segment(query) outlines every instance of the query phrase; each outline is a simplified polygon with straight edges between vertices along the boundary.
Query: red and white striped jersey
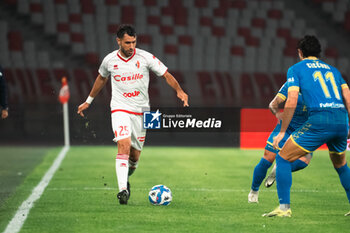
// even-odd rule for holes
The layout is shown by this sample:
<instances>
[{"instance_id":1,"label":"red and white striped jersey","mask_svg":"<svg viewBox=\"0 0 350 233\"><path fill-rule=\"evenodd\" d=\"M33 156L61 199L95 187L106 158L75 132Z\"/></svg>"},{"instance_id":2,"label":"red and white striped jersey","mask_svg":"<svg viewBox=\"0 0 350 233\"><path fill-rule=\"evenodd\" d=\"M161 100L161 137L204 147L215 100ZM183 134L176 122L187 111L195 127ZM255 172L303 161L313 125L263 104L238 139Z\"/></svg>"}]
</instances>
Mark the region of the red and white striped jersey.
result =
<instances>
[{"instance_id":1,"label":"red and white striped jersey","mask_svg":"<svg viewBox=\"0 0 350 233\"><path fill-rule=\"evenodd\" d=\"M149 109L149 97L148 93L149 81L149 70L153 71L158 76L164 75L167 70L167 67L153 55L150 53L141 49L135 49L133 55L126 59L119 54L119 50L116 50L107 55L103 60L99 70L100 75L105 78L111 77L112 96L110 105L112 111L117 110L124 110L132 112L141 113Z\"/></svg>"}]
</instances>

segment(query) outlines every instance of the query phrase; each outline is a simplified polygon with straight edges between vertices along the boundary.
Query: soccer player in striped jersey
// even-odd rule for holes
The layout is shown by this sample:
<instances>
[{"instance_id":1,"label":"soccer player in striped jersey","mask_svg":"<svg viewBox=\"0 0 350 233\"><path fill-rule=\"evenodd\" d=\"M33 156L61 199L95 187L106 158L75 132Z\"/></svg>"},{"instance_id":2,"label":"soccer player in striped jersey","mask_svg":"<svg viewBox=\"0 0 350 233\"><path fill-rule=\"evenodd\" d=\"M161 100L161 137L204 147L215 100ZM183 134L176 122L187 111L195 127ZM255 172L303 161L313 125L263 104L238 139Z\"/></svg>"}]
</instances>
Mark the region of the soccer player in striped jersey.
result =
<instances>
[{"instance_id":1,"label":"soccer player in striped jersey","mask_svg":"<svg viewBox=\"0 0 350 233\"><path fill-rule=\"evenodd\" d=\"M283 146L288 137L306 121L308 117L308 113L301 94L299 95L296 110L289 126L284 137L279 144L279 148L273 149L273 140L279 132L281 127L281 122L280 120L283 113L280 111L279 106L286 101L287 97L288 85L289 84L285 83L274 98L269 105L270 110L276 117L279 121L275 128L271 133L267 141L263 157L260 161L256 166L254 170L252 183L250 191L248 195L248 203L258 203L259 188L262 182L266 175L267 171L274 161L276 156L276 155ZM292 163L292 172L297 171L306 167L307 167L310 161L312 154L309 154L305 156L300 158ZM275 179L275 173L276 165L272 170L265 182L265 187L270 187L274 183Z\"/></svg>"},{"instance_id":2,"label":"soccer player in striped jersey","mask_svg":"<svg viewBox=\"0 0 350 233\"><path fill-rule=\"evenodd\" d=\"M112 127L114 135L114 140L117 144L118 148L118 153L116 157L116 171L119 189L118 197L120 204L126 204L130 196L130 186L128 178L135 170L138 164L141 151L145 142L146 131L143 127L143 112L150 109L148 92L149 82L149 70L153 71L156 75L164 78L169 86L175 90L178 98L182 101L184 106L188 106L188 96L182 89L177 81L167 70L166 66L152 54L136 47L136 33L134 28L129 25L121 25L117 33L117 41L119 49L112 52L105 57L100 65L99 72L92 89L87 100L78 107L77 113L84 117L83 111L89 108L90 104L107 82L109 76L111 81L112 95L110 105L111 109Z\"/></svg>"},{"instance_id":3,"label":"soccer player in striped jersey","mask_svg":"<svg viewBox=\"0 0 350 233\"><path fill-rule=\"evenodd\" d=\"M299 94L302 93L303 98L309 112L308 120L290 136L276 157L277 167L276 175L277 187L277 191L280 205L273 211L262 216L270 217L291 217L290 198L290 191L292 183L291 163L302 156L312 152L325 143L327 144L329 151L330 158L344 188L349 202L350 200L350 170L347 164L345 154L347 143L348 126L350 105L350 93L348 85L346 84L339 71L334 67L320 60L321 45L316 37L307 35L298 42L298 54L301 61L289 68L287 75L288 89L288 97L284 109L280 133L275 138L273 144L274 148L278 148L279 143L284 137L295 110Z\"/></svg>"}]
</instances>

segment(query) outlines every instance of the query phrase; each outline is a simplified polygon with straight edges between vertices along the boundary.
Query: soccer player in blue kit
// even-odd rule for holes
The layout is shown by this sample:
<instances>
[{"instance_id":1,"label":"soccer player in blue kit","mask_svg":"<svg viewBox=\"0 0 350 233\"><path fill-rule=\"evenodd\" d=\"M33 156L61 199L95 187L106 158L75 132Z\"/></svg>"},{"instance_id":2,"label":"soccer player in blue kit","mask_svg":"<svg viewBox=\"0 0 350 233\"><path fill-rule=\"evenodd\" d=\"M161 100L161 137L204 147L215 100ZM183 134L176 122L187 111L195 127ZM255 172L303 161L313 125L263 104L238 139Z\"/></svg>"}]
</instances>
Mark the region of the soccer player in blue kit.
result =
<instances>
[{"instance_id":1,"label":"soccer player in blue kit","mask_svg":"<svg viewBox=\"0 0 350 233\"><path fill-rule=\"evenodd\" d=\"M301 94L299 94L296 110L289 126L283 139L279 143L279 148L274 150L273 145L273 140L277 135L280 131L281 125L281 121L280 121L282 113L280 112L279 105L286 101L288 94L288 85L286 82L280 89L278 93L270 103L269 108L274 115L275 115L279 122L271 133L267 141L263 157L254 169L253 178L252 182L251 189L248 195L248 203L258 203L259 188L262 182L266 175L267 171L274 161L277 154L291 134L302 125L306 121L308 117L308 113ZM292 163L292 172L297 171L303 169L308 166L311 158L311 153L305 156L298 159ZM265 182L265 187L270 187L275 180L275 167L268 177Z\"/></svg>"},{"instance_id":2,"label":"soccer player in blue kit","mask_svg":"<svg viewBox=\"0 0 350 233\"><path fill-rule=\"evenodd\" d=\"M339 175L340 181L346 192L348 200L350 201L350 170L347 164L345 153L347 144L348 124L348 115L350 107L350 92L348 86L337 69L319 60L321 49L320 43L316 37L307 35L298 42L298 54L301 61L289 68L287 75L288 89L288 97L284 109L280 133L275 138L273 142L274 148L278 148L279 143L284 137L289 124L293 116L297 103L299 92L301 93L308 110L309 114L308 120L290 136L276 157L277 169L276 173L277 191L280 205L276 209L269 213L263 214L263 216L272 217L276 216L281 217L291 217L290 198L290 191L292 183L291 163L302 156L315 150L325 143L327 144L329 150L330 158L336 171ZM344 215L349 215L350 212Z\"/></svg>"}]
</instances>

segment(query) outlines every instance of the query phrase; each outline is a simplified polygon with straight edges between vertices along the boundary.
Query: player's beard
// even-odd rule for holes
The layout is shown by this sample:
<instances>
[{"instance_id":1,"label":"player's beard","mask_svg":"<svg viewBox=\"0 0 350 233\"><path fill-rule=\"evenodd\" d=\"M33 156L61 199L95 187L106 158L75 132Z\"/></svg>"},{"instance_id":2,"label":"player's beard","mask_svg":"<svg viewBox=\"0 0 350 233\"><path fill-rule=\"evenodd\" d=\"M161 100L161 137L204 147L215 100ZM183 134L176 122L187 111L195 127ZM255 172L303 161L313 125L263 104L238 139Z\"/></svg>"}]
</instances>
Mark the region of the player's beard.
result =
<instances>
[{"instance_id":1,"label":"player's beard","mask_svg":"<svg viewBox=\"0 0 350 233\"><path fill-rule=\"evenodd\" d=\"M129 57L133 54L134 50L132 49L126 50L123 48L121 48L121 52L127 57Z\"/></svg>"}]
</instances>

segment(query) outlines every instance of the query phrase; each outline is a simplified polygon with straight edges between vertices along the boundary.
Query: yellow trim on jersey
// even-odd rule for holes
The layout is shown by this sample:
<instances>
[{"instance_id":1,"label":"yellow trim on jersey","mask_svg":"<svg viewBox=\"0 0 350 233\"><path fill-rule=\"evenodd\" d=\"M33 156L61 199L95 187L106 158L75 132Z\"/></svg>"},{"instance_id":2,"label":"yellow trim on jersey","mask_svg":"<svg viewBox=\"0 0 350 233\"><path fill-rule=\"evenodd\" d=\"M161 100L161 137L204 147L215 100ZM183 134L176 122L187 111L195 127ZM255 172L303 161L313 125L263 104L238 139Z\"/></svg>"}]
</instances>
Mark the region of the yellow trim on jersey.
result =
<instances>
[{"instance_id":1,"label":"yellow trim on jersey","mask_svg":"<svg viewBox=\"0 0 350 233\"><path fill-rule=\"evenodd\" d=\"M343 89L349 89L349 88L347 84L342 84L341 87Z\"/></svg>"},{"instance_id":2,"label":"yellow trim on jersey","mask_svg":"<svg viewBox=\"0 0 350 233\"><path fill-rule=\"evenodd\" d=\"M266 143L272 146L273 146L273 143L267 141ZM282 149L278 147L276 150L280 150Z\"/></svg>"},{"instance_id":3,"label":"yellow trim on jersey","mask_svg":"<svg viewBox=\"0 0 350 233\"><path fill-rule=\"evenodd\" d=\"M298 91L301 89L297 86L292 86L288 88L288 92L291 91Z\"/></svg>"},{"instance_id":4,"label":"yellow trim on jersey","mask_svg":"<svg viewBox=\"0 0 350 233\"><path fill-rule=\"evenodd\" d=\"M286 100L286 96L280 93L279 93L276 95L282 99L282 100Z\"/></svg>"},{"instance_id":5,"label":"yellow trim on jersey","mask_svg":"<svg viewBox=\"0 0 350 233\"><path fill-rule=\"evenodd\" d=\"M298 144L297 144L293 138L294 137L290 137L293 143L298 147L308 153L311 153L311 151L307 150Z\"/></svg>"},{"instance_id":6,"label":"yellow trim on jersey","mask_svg":"<svg viewBox=\"0 0 350 233\"><path fill-rule=\"evenodd\" d=\"M342 152L330 151L329 152L329 153L338 154L336 155L341 155L345 153L346 151L346 150Z\"/></svg>"}]
</instances>

